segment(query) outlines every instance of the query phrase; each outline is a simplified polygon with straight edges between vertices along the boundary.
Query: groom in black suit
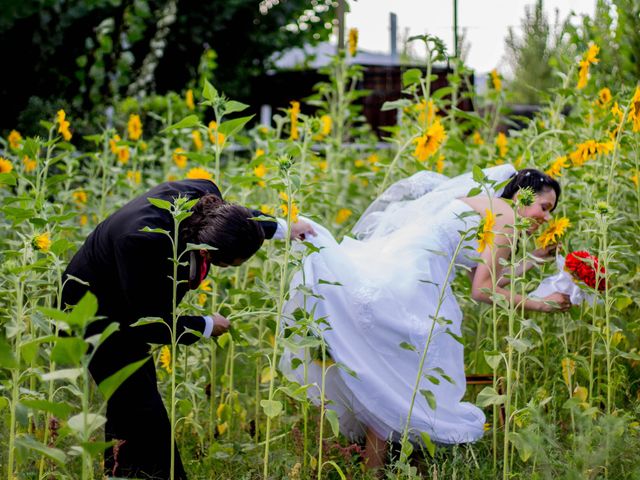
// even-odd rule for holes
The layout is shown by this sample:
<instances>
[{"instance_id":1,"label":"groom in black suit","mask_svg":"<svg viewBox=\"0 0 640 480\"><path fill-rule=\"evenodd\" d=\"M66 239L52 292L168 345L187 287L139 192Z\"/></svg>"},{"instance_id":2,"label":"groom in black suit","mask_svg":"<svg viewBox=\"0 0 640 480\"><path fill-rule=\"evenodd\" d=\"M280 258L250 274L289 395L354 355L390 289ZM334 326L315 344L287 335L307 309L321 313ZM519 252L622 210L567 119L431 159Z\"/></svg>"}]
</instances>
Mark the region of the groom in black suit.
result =
<instances>
[{"instance_id":1,"label":"groom in black suit","mask_svg":"<svg viewBox=\"0 0 640 480\"><path fill-rule=\"evenodd\" d=\"M282 237L287 225L281 221L258 221L250 219L262 213L224 202L216 185L209 180L184 180L161 184L125 205L97 226L71 261L63 276L66 281L62 296L63 305L75 305L88 290L95 294L99 304L97 315L104 318L91 324L86 335L97 334L113 321L119 323L119 330L106 339L96 351L89 368L94 379L98 384L127 365L149 357L149 343L167 344L171 342L173 295L173 279L172 248L170 240L164 234L142 232L143 227L160 228L173 232L174 222L170 213L154 206L146 199L157 198L171 202L180 196L199 200L192 210L192 215L180 223L178 253L184 252L187 244L207 244L217 249L192 252L189 264L178 266L176 305L180 302L189 289L195 289L207 275L210 264L224 267L241 265L259 249L265 238ZM105 473L112 477L168 479L170 475L170 425L167 413L157 388L155 364L148 360L118 388L107 403L106 441L115 440L117 445L107 451L105 457ZM180 344L192 344L199 338L186 330L198 331L205 337L220 335L229 329L229 320L218 314L208 317L183 315L178 318L176 335ZM301 239L314 232L308 224L299 222L291 227L291 237ZM164 322L134 327L129 326L144 317L160 317ZM175 479L187 479L176 448L175 463ZM66 276L71 275L87 282L88 287Z\"/></svg>"}]
</instances>

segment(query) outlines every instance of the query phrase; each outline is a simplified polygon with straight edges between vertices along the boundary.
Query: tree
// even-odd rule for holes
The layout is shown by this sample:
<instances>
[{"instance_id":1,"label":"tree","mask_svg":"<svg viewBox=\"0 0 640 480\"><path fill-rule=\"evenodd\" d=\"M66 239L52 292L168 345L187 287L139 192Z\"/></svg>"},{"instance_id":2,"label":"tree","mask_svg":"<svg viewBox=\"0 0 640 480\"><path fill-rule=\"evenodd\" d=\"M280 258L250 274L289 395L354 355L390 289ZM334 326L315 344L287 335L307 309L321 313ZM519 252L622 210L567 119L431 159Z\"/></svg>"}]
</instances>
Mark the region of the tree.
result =
<instances>
[{"instance_id":1,"label":"tree","mask_svg":"<svg viewBox=\"0 0 640 480\"><path fill-rule=\"evenodd\" d=\"M639 27L640 15L640 0L615 0L614 2L618 15L618 22L615 36L620 60L620 81L630 85L636 84L640 78L640 31ZM607 4L603 0L598 3Z\"/></svg>"},{"instance_id":2,"label":"tree","mask_svg":"<svg viewBox=\"0 0 640 480\"><path fill-rule=\"evenodd\" d=\"M559 36L553 34L559 30L557 20L553 31L550 25L543 8L543 0L538 0L533 8L525 7L525 15L521 23L522 35L518 37L510 26L506 42L506 52L508 64L512 71L513 79L510 83L510 89L513 96L512 100L517 103L535 104L541 102L541 93L547 91L558 84L558 80L554 77L550 61L554 58Z\"/></svg>"},{"instance_id":3,"label":"tree","mask_svg":"<svg viewBox=\"0 0 640 480\"><path fill-rule=\"evenodd\" d=\"M589 42L593 42L600 47L598 66L592 72L602 87L607 86L613 89L619 85L625 85L634 86L640 78L640 29L638 28L640 16L640 0L597 0L594 17L583 16L581 24L575 27L569 26L567 30L572 42L577 44L582 51L587 50Z\"/></svg>"},{"instance_id":4,"label":"tree","mask_svg":"<svg viewBox=\"0 0 640 480\"><path fill-rule=\"evenodd\" d=\"M326 40L330 34L335 14L332 0L318 0L313 7L305 0L256 1L252 0L81 0L6 0L0 13L0 53L5 69L0 87L0 129L19 127L28 133L37 121L61 107L69 108L77 116L91 118L129 93L139 95L183 90L187 85L197 83L202 55L213 51L217 54L216 67L210 80L231 96L241 99L248 94L249 79L269 69L274 54L286 48Z\"/></svg>"}]
</instances>

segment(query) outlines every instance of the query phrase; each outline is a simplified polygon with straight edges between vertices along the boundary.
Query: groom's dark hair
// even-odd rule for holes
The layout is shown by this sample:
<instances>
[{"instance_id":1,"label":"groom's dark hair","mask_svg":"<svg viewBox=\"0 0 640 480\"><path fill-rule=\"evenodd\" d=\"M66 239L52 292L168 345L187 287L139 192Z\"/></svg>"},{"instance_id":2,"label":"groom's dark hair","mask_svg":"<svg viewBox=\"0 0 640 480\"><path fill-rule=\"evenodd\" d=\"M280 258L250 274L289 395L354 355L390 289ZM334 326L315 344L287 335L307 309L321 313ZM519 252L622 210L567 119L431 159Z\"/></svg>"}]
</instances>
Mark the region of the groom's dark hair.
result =
<instances>
[{"instance_id":1,"label":"groom's dark hair","mask_svg":"<svg viewBox=\"0 0 640 480\"><path fill-rule=\"evenodd\" d=\"M209 253L213 259L229 264L238 259L246 260L256 253L263 243L265 236L262 227L258 221L250 219L256 216L253 211L243 206L228 203L215 195L211 194L201 197L192 210L192 215L185 220L181 226L181 233L187 242L199 244L207 244L218 249Z\"/></svg>"},{"instance_id":2,"label":"groom's dark hair","mask_svg":"<svg viewBox=\"0 0 640 480\"><path fill-rule=\"evenodd\" d=\"M546 190L554 190L556 194L556 200L554 205L552 211L556 208L561 192L560 184L554 179L548 175L536 169L523 169L514 174L501 195L502 198L511 199L520 189L527 188L531 188L536 194Z\"/></svg>"}]
</instances>

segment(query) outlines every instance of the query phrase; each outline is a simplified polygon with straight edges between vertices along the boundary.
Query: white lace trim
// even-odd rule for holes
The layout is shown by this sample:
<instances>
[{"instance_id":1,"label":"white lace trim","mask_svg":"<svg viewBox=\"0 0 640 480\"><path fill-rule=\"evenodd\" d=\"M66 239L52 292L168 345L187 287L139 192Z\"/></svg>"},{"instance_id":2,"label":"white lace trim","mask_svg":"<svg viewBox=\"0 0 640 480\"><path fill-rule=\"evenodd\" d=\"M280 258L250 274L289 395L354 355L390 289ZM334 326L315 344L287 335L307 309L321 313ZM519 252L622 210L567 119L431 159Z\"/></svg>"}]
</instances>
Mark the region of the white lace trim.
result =
<instances>
[{"instance_id":1,"label":"white lace trim","mask_svg":"<svg viewBox=\"0 0 640 480\"><path fill-rule=\"evenodd\" d=\"M370 284L365 283L353 291L353 295L352 299L356 308L357 316L357 321L363 331L370 330L374 325L375 313L371 305L380 298L380 289Z\"/></svg>"}]
</instances>

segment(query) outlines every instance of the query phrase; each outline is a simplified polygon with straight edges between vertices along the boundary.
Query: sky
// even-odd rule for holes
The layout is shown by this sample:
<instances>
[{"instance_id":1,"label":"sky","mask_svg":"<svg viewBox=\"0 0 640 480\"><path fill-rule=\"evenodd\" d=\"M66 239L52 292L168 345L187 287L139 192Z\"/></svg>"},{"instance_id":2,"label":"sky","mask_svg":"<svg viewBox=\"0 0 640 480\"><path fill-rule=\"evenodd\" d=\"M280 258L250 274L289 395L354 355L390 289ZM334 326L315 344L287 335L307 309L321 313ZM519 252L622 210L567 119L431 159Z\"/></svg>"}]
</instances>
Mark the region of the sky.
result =
<instances>
[{"instance_id":1,"label":"sky","mask_svg":"<svg viewBox=\"0 0 640 480\"><path fill-rule=\"evenodd\" d=\"M427 33L437 35L445 41L449 52L453 53L453 0L349 0L351 12L346 14L345 23L348 28L359 28L359 49L381 52L389 52L390 47L389 22L389 12L396 13L400 38L404 36L405 30L409 29L409 36ZM536 4L531 0L458 0L458 21L459 31L467 30L466 41L471 45L466 63L478 73L485 73L495 68L502 71L505 48L505 41L510 25L518 34L526 6ZM555 18L555 9L559 10L561 20L571 12L593 16L596 0L544 0L544 8L552 24ZM398 43L398 51L403 48Z\"/></svg>"}]
</instances>

